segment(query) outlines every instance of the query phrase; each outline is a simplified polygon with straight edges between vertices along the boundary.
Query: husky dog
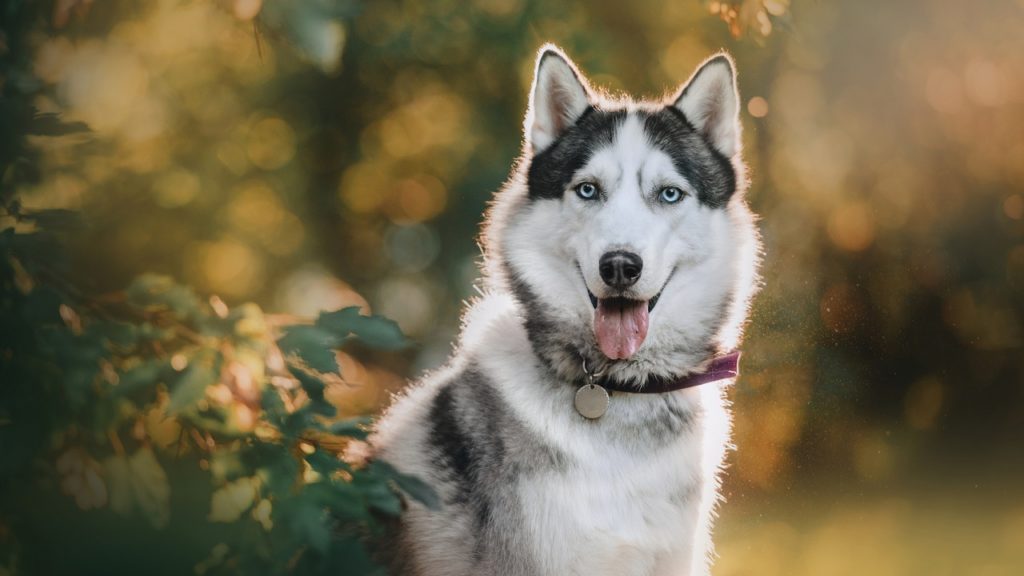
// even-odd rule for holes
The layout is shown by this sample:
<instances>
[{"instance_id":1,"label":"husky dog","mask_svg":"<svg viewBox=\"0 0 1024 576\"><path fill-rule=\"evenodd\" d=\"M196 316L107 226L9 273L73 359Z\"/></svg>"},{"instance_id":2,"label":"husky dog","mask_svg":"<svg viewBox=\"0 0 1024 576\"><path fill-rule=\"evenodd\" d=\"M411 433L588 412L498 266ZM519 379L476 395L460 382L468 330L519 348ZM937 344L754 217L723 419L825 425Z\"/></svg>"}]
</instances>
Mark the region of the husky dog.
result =
<instances>
[{"instance_id":1,"label":"husky dog","mask_svg":"<svg viewBox=\"0 0 1024 576\"><path fill-rule=\"evenodd\" d=\"M739 101L732 58L720 53L703 63L684 86L664 101L640 102L609 97L593 90L573 63L557 48L547 45L539 51L526 119L523 153L489 210L482 239L485 277L483 294L465 313L459 344L448 365L408 389L381 418L370 439L376 457L431 484L444 502L436 511L411 501L401 519L396 542L388 551L397 573L416 576L496 575L501 576L678 576L707 574L712 551L710 532L731 425L723 389L735 374L735 357L721 357L736 350L757 278L758 234L744 198L746 180L740 154Z\"/></svg>"}]
</instances>

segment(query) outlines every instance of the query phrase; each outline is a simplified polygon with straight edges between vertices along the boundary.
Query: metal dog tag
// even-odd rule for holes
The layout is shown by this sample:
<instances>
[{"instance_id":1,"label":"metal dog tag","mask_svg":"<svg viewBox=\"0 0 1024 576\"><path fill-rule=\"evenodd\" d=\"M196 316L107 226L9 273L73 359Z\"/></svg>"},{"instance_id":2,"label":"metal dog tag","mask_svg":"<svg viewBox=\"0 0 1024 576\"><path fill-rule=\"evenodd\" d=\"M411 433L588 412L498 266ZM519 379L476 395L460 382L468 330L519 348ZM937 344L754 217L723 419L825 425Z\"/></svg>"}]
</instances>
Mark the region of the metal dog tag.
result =
<instances>
[{"instance_id":1,"label":"metal dog tag","mask_svg":"<svg viewBox=\"0 0 1024 576\"><path fill-rule=\"evenodd\" d=\"M579 414L589 419L598 419L606 413L609 403L609 395L607 391L604 387L590 383L579 388L575 394L574 405Z\"/></svg>"}]
</instances>

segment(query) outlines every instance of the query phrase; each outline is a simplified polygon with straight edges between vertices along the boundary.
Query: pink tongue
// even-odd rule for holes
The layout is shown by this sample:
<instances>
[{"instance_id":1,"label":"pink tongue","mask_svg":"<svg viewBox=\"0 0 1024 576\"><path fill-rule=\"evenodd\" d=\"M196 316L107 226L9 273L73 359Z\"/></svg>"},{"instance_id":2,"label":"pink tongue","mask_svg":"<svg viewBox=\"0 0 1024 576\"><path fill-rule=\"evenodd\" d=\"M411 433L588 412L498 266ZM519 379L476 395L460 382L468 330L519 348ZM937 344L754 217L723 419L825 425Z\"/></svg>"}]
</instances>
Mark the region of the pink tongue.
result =
<instances>
[{"instance_id":1,"label":"pink tongue","mask_svg":"<svg viewBox=\"0 0 1024 576\"><path fill-rule=\"evenodd\" d=\"M595 313L594 328L599 347L607 357L614 360L629 358L639 349L646 336L648 328L648 313L647 302L618 299L600 299Z\"/></svg>"}]
</instances>

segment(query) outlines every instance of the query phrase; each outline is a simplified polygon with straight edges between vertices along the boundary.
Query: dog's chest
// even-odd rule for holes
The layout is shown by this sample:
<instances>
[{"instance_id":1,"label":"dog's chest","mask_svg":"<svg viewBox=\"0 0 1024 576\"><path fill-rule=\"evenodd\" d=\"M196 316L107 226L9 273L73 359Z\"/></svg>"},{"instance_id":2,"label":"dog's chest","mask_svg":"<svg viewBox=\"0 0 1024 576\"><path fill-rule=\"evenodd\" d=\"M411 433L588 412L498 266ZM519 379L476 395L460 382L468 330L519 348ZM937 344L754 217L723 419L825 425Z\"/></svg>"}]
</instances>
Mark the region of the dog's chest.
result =
<instances>
[{"instance_id":1,"label":"dog's chest","mask_svg":"<svg viewBox=\"0 0 1024 576\"><path fill-rule=\"evenodd\" d=\"M558 472L551 472L521 487L521 492L529 536L542 574L621 575L651 576L660 572L660 567L689 554L697 521L700 501L700 472L692 462L686 460L686 450L671 452L663 451L644 457L609 450L605 458L577 462Z\"/></svg>"}]
</instances>

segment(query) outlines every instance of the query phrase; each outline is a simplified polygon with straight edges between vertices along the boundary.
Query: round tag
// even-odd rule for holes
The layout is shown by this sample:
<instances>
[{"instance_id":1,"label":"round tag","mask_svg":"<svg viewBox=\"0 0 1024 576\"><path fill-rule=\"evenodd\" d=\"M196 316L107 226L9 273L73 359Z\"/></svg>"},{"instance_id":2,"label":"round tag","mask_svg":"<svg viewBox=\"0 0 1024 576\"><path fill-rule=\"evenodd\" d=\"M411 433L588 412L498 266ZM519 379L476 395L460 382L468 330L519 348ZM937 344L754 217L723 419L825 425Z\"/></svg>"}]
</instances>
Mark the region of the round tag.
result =
<instances>
[{"instance_id":1,"label":"round tag","mask_svg":"<svg viewBox=\"0 0 1024 576\"><path fill-rule=\"evenodd\" d=\"M583 386L578 389L575 395L574 405L579 414L589 419L598 419L606 413L609 403L609 395L605 388L591 383Z\"/></svg>"}]
</instances>

